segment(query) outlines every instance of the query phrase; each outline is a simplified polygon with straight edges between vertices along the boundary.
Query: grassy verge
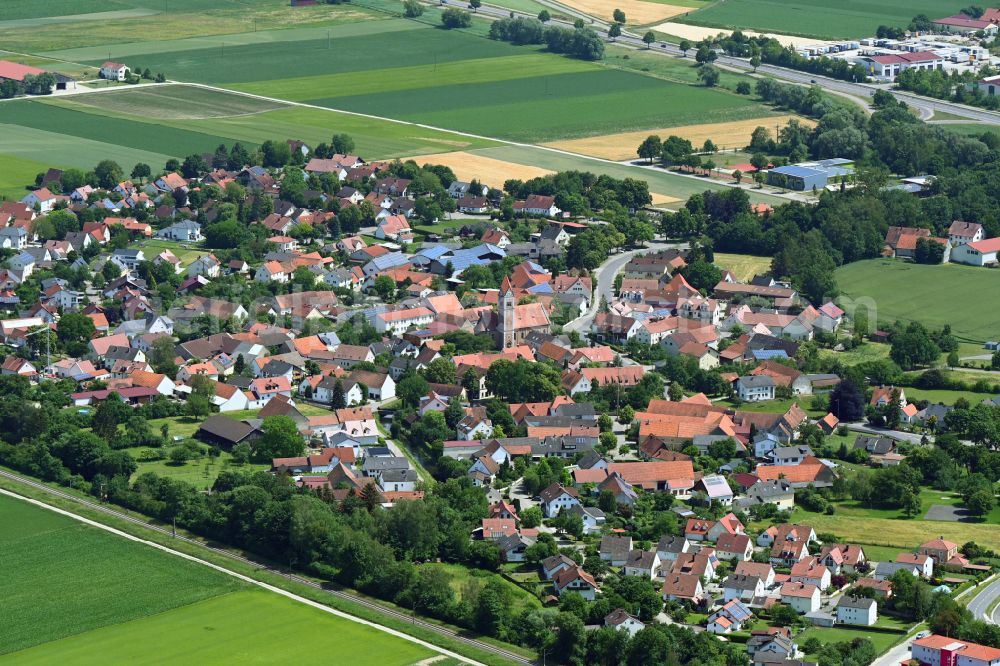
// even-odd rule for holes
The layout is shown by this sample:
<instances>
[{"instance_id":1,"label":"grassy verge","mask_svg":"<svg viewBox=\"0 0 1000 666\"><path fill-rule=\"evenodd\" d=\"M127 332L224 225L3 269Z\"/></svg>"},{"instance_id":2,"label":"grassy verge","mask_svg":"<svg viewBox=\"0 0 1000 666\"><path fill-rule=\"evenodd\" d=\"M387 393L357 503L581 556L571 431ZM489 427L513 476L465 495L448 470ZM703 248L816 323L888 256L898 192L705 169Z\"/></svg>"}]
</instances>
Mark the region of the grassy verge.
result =
<instances>
[{"instance_id":1,"label":"grassy verge","mask_svg":"<svg viewBox=\"0 0 1000 666\"><path fill-rule=\"evenodd\" d=\"M63 509L155 543L186 553L238 573L294 593L327 606L401 632L492 666L513 663L508 660L390 616L384 615L370 608L310 587L257 567L232 559L201 546L173 539L156 531L77 503L1 477L0 487ZM491 639L476 638L530 658L536 657L530 650ZM429 618L420 618L424 621L457 631L463 630ZM121 513L152 523L146 516L117 508ZM255 559L263 565L271 563L234 549L234 553ZM380 601L387 609L403 612L408 610ZM324 581L299 573L301 577L334 587ZM371 598L349 590L342 590L363 599ZM53 486L64 492L76 494L72 489ZM195 535L178 530L183 536L198 539Z\"/></svg>"}]
</instances>

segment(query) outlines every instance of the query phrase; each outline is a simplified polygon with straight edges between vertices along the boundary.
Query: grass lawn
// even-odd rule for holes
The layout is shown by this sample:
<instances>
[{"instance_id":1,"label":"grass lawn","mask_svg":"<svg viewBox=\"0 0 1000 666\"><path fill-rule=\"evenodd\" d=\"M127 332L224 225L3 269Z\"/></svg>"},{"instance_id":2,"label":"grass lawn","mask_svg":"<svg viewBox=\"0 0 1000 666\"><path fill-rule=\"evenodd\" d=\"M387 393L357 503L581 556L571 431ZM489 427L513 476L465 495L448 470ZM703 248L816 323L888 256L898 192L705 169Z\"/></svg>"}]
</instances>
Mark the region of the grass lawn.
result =
<instances>
[{"instance_id":1,"label":"grass lawn","mask_svg":"<svg viewBox=\"0 0 1000 666\"><path fill-rule=\"evenodd\" d=\"M535 608L541 608L541 603L537 598L514 583L506 580L497 574L481 570L474 569L460 565L437 563L428 563L420 566L442 569L448 572L452 577L450 583L456 594L461 595L464 588L469 581L476 580L484 585L492 580L501 580L512 596L512 608L515 613L526 607Z\"/></svg>"},{"instance_id":2,"label":"grass lawn","mask_svg":"<svg viewBox=\"0 0 1000 666\"><path fill-rule=\"evenodd\" d=\"M721 268L731 271L738 280L748 282L756 275L765 273L770 270L771 258L737 254L715 253L714 258L714 263Z\"/></svg>"},{"instance_id":3,"label":"grass lawn","mask_svg":"<svg viewBox=\"0 0 1000 666\"><path fill-rule=\"evenodd\" d=\"M732 29L750 29L834 39L839 38L859 38L872 35L879 25L906 27L915 15L923 13L934 18L956 12L965 5L957 0L888 0L878 3L849 2L845 3L831 3L826 0L725 0L715 2L704 8L674 19L686 23Z\"/></svg>"},{"instance_id":4,"label":"grass lawn","mask_svg":"<svg viewBox=\"0 0 1000 666\"><path fill-rule=\"evenodd\" d=\"M868 631L865 627L852 628L843 626L829 628L811 627L794 637L796 642L800 647L810 638L818 638L822 644L849 642L857 638L867 638L871 640L880 655L903 638L904 634ZM807 653L807 657L816 656Z\"/></svg>"},{"instance_id":5,"label":"grass lawn","mask_svg":"<svg viewBox=\"0 0 1000 666\"><path fill-rule=\"evenodd\" d=\"M905 389L907 399L911 402L921 400L927 400L933 403L940 403L951 406L960 398L964 398L974 405L978 404L984 400L993 398L995 394L987 393L977 393L969 391L935 390L927 390L909 387Z\"/></svg>"},{"instance_id":6,"label":"grass lawn","mask_svg":"<svg viewBox=\"0 0 1000 666\"><path fill-rule=\"evenodd\" d=\"M949 323L955 335L968 341L979 342L997 338L1000 324L997 318L982 315L1000 311L1000 273L986 269L950 264L932 266L915 264L889 259L877 259L852 263L836 269L836 278L842 293L857 303L863 299L869 299L874 309L869 315L872 327L897 320L921 322L930 328L937 328Z\"/></svg>"},{"instance_id":7,"label":"grass lawn","mask_svg":"<svg viewBox=\"0 0 1000 666\"><path fill-rule=\"evenodd\" d=\"M185 267L199 257L209 252L201 247L198 243L184 242L186 243L164 239L145 239L144 240L136 244L143 249L146 256L151 259L165 250L169 250L180 259L182 263Z\"/></svg>"},{"instance_id":8,"label":"grass lawn","mask_svg":"<svg viewBox=\"0 0 1000 666\"><path fill-rule=\"evenodd\" d=\"M38 507L5 496L0 498L0 522L5 528L0 539L5 574L0 581L0 653L10 653L44 643L166 611L244 587L238 581L206 568L116 536ZM21 662L20 658L12 658L11 663Z\"/></svg>"},{"instance_id":9,"label":"grass lawn","mask_svg":"<svg viewBox=\"0 0 1000 666\"><path fill-rule=\"evenodd\" d=\"M827 349L820 349L819 353L821 357L837 358L844 366L850 366L872 361L881 360L888 358L890 350L890 345L886 344L868 342L848 351L838 352Z\"/></svg>"},{"instance_id":10,"label":"grass lawn","mask_svg":"<svg viewBox=\"0 0 1000 666\"><path fill-rule=\"evenodd\" d=\"M876 517L880 514L900 516L900 511L874 509L870 510L858 508L852 509L847 506L839 506L834 516L806 512L796 508L792 521L810 525L817 531L834 534L841 540L860 544L866 548L870 545L890 547L909 552L930 538L941 535L946 539L960 544L973 541L995 550L1000 548L1000 526L992 521L992 514L986 518L986 522L979 523L932 521L894 517ZM927 507L934 503L947 505L948 501L930 501L921 494L922 503ZM936 493L940 496L948 493ZM763 529L758 525L755 529Z\"/></svg>"},{"instance_id":11,"label":"grass lawn","mask_svg":"<svg viewBox=\"0 0 1000 666\"><path fill-rule=\"evenodd\" d=\"M600 62L606 66L641 72L681 83L699 85L698 70L694 57L694 51L690 51L688 59L674 58L666 58L652 51L634 50L608 43L605 50L605 58ZM745 81L754 84L754 79L748 75L720 69L720 78L718 86L734 92L738 82Z\"/></svg>"},{"instance_id":12,"label":"grass lawn","mask_svg":"<svg viewBox=\"0 0 1000 666\"><path fill-rule=\"evenodd\" d=\"M786 413L793 403L797 403L808 415L815 418L825 416L827 410L814 410L811 406L811 396L799 396L794 398L755 402L743 402L738 405L731 400L724 400L714 403L720 406L748 412L771 413Z\"/></svg>"}]
</instances>

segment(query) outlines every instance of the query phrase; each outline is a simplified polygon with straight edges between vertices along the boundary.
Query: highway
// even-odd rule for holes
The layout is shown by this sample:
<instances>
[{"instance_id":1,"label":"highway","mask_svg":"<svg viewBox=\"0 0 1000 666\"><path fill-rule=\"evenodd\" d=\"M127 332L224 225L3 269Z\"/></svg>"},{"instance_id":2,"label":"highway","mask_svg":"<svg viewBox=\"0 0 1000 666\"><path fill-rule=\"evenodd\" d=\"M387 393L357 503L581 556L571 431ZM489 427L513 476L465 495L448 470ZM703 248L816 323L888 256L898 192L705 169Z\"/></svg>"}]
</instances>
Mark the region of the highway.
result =
<instances>
[{"instance_id":1,"label":"highway","mask_svg":"<svg viewBox=\"0 0 1000 666\"><path fill-rule=\"evenodd\" d=\"M281 576L344 600L448 638L452 640L501 657L515 663L534 664L532 660L489 643L464 636L451 629L421 620L412 615L395 610L347 591L331 590L316 582L291 573L288 569L280 568L247 558L232 550L210 546L198 540L178 534L173 536L171 529L150 524L146 521L127 514L113 506L90 500L53 488L29 478L0 469L0 477L46 493L51 496L71 501L91 509L157 532L164 535L260 570ZM328 610L334 610L244 575L152 542L148 542L100 523L90 522L96 525L188 559L192 559L242 579ZM389 628L375 625L383 630L416 642L424 642ZM366 624L375 624L341 611L335 613ZM430 645L435 650L451 655L446 649ZM88 523L88 520L73 513L69 514ZM461 660L465 662L471 661L462 655Z\"/></svg>"},{"instance_id":2,"label":"highway","mask_svg":"<svg viewBox=\"0 0 1000 666\"><path fill-rule=\"evenodd\" d=\"M802 85L816 85L831 93L850 96L867 109L867 102L876 90L882 89L914 108L925 119L931 117L935 111L945 112L970 120L1000 125L1000 113L946 101L919 96L904 91L892 90L885 86L848 82L813 74L766 64L761 64L755 72L791 83ZM639 35L624 31L620 37L612 40L607 34L608 23L597 18L565 6L554 0L539 0L555 12L586 20L604 41L673 57L686 55L678 46L668 42L656 41L647 47ZM477 15L495 19L519 16L535 17L534 15L484 3L477 11ZM749 72L754 71L748 60L720 54L714 64L728 68ZM438 5L468 9L468 0L439 0ZM573 28L573 21L554 18L547 24Z\"/></svg>"}]
</instances>

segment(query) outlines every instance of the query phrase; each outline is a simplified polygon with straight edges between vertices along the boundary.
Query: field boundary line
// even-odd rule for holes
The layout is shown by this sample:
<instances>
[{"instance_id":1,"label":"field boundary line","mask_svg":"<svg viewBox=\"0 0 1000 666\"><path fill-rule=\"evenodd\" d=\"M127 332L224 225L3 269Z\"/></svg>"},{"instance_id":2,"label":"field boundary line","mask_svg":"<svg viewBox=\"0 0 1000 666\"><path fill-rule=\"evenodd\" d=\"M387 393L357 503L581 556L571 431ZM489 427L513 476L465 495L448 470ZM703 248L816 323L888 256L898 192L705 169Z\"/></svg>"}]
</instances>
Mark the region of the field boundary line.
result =
<instances>
[{"instance_id":1,"label":"field boundary line","mask_svg":"<svg viewBox=\"0 0 1000 666\"><path fill-rule=\"evenodd\" d=\"M440 654L476 666L486 666L481 663L391 628L357 617L295 594L291 592L228 569L221 566L128 533L110 526L32 498L26 497L0 487L0 494L32 504L127 539L204 566L298 602L331 614L375 629L421 646Z\"/></svg>"}]
</instances>

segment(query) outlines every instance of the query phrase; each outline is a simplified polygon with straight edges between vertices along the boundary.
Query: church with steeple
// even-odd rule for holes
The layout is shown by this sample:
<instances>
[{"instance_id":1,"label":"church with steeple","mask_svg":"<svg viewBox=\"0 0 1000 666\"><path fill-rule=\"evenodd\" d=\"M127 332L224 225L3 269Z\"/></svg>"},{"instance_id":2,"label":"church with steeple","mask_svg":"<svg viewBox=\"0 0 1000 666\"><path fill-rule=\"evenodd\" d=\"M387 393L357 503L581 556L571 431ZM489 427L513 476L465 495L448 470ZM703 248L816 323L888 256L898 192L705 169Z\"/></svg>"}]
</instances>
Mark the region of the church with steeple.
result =
<instances>
[{"instance_id":1,"label":"church with steeple","mask_svg":"<svg viewBox=\"0 0 1000 666\"><path fill-rule=\"evenodd\" d=\"M505 277L499 289L497 310L482 313L475 329L475 334L491 334L500 350L520 345L531 331L550 333L551 323L543 304L537 303L517 304L518 297L509 278Z\"/></svg>"}]
</instances>

